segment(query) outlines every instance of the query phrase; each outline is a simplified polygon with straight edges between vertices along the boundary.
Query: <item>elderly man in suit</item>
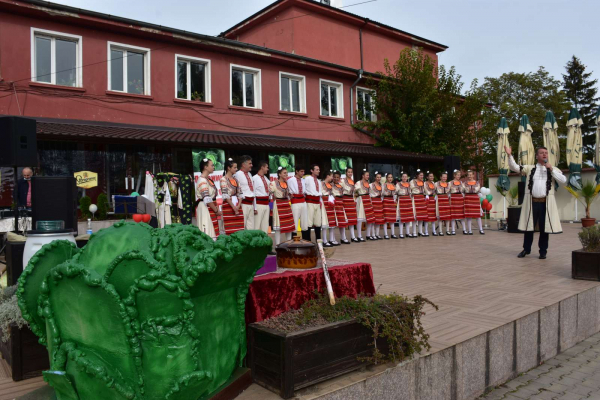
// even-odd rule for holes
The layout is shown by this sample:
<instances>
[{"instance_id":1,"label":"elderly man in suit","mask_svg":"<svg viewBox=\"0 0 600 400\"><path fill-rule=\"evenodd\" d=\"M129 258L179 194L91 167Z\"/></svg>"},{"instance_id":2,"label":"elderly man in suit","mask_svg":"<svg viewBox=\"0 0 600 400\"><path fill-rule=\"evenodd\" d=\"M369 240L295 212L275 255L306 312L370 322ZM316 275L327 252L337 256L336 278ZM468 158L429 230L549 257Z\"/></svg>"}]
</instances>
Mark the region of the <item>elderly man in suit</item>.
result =
<instances>
[{"instance_id":1,"label":"elderly man in suit","mask_svg":"<svg viewBox=\"0 0 600 400\"><path fill-rule=\"evenodd\" d=\"M17 184L17 188L15 188L14 198L16 201L18 207L31 207L31 179L33 172L31 168L27 167L22 170L22 178L18 180Z\"/></svg>"}]
</instances>

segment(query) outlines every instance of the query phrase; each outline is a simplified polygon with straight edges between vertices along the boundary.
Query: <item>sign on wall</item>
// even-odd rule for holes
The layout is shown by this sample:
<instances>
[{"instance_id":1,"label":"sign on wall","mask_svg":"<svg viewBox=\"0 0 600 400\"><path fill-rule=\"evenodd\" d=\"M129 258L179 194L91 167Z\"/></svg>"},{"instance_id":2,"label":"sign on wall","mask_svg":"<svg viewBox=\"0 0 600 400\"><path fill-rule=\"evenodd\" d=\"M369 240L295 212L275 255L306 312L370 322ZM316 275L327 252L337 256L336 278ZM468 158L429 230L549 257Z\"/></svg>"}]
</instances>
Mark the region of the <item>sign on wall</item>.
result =
<instances>
[{"instance_id":1,"label":"sign on wall","mask_svg":"<svg viewBox=\"0 0 600 400\"><path fill-rule=\"evenodd\" d=\"M98 186L98 174L90 171L81 171L79 172L75 172L74 175L76 182L77 187L88 189Z\"/></svg>"},{"instance_id":2,"label":"sign on wall","mask_svg":"<svg viewBox=\"0 0 600 400\"><path fill-rule=\"evenodd\" d=\"M213 180L218 191L217 199L221 199L220 180L224 173L225 155L225 151L221 149L211 148L206 149L193 149L192 151L194 174L194 181L197 182L201 174L200 164L203 159L209 159L213 162L215 169L213 173L209 177Z\"/></svg>"},{"instance_id":3,"label":"sign on wall","mask_svg":"<svg viewBox=\"0 0 600 400\"><path fill-rule=\"evenodd\" d=\"M271 180L277 179L277 172L279 167L285 168L288 172L288 176L293 176L295 171L295 158L294 154L288 153L270 153L268 157L269 165L269 171Z\"/></svg>"}]
</instances>

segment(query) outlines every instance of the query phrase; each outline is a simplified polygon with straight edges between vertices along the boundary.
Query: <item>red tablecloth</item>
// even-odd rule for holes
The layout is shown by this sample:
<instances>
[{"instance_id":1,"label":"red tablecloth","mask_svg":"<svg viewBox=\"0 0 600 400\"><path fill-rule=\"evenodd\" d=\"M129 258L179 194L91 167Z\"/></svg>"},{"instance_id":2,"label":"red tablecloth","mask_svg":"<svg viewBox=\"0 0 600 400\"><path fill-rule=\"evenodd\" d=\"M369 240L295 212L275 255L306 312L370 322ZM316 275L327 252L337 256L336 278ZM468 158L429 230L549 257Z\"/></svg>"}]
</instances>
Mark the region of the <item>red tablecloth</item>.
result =
<instances>
[{"instance_id":1,"label":"red tablecloth","mask_svg":"<svg viewBox=\"0 0 600 400\"><path fill-rule=\"evenodd\" d=\"M326 292L326 285L322 269L314 269L310 270L290 271L279 274L274 273L256 277L250 286L246 301L246 323L258 322L280 314L290 309L297 309L309 299L315 298L315 291ZM344 265L328 268L334 291L336 297L350 296L355 297L360 294L374 295L375 289L371 265L366 263Z\"/></svg>"}]
</instances>

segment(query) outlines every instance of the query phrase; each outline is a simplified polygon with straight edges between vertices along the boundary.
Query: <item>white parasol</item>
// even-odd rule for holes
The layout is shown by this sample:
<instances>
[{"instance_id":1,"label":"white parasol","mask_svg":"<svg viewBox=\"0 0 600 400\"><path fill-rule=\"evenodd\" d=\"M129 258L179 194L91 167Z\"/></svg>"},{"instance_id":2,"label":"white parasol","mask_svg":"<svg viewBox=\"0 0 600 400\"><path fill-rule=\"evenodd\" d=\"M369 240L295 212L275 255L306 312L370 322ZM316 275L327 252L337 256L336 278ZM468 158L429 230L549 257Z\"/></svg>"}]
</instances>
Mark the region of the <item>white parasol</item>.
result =
<instances>
[{"instance_id":1,"label":"white parasol","mask_svg":"<svg viewBox=\"0 0 600 400\"><path fill-rule=\"evenodd\" d=\"M572 108L567 123L567 139L566 156L570 174L569 177L568 187L575 190L581 190L582 186L581 176L582 160L582 134L581 127L583 124L580 114L576 108Z\"/></svg>"},{"instance_id":2,"label":"white parasol","mask_svg":"<svg viewBox=\"0 0 600 400\"><path fill-rule=\"evenodd\" d=\"M558 125L555 118L554 114L549 110L546 114L545 120L543 128L543 141L544 145L548 150L549 155L548 162L553 166L557 166L560 160L560 151L558 137Z\"/></svg>"},{"instance_id":3,"label":"white parasol","mask_svg":"<svg viewBox=\"0 0 600 400\"><path fill-rule=\"evenodd\" d=\"M506 191L510 189L510 182L508 177L509 165L508 157L504 148L510 146L509 143L508 135L510 132L506 119L507 118L502 117L500 121L497 131L498 140L497 157L498 166L499 172L499 177L497 183L499 187Z\"/></svg>"},{"instance_id":4,"label":"white parasol","mask_svg":"<svg viewBox=\"0 0 600 400\"><path fill-rule=\"evenodd\" d=\"M519 165L535 165L535 149L533 145L532 139L532 135L533 131L531 126L527 115L523 115L521 118L520 123L518 130L520 134L518 150L518 161L517 161ZM526 176L522 175L522 181L525 181Z\"/></svg>"}]
</instances>

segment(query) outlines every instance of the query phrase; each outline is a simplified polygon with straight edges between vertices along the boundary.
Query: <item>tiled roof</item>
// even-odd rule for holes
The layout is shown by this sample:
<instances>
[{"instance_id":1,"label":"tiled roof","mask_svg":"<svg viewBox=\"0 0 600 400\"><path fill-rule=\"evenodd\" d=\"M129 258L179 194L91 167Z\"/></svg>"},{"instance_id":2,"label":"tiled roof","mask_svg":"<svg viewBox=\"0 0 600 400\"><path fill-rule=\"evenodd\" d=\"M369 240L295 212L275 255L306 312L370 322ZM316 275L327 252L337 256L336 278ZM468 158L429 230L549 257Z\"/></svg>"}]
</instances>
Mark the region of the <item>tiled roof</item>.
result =
<instances>
[{"instance_id":1,"label":"tiled roof","mask_svg":"<svg viewBox=\"0 0 600 400\"><path fill-rule=\"evenodd\" d=\"M291 139L283 137L251 134L230 133L150 127L135 125L118 125L103 123L62 122L37 121L37 132L43 140L62 137L96 139L106 139L136 141L167 142L203 146L244 147L258 149L313 152L342 155L348 155L439 162L443 161L443 157L400 151L389 148L330 141Z\"/></svg>"}]
</instances>

